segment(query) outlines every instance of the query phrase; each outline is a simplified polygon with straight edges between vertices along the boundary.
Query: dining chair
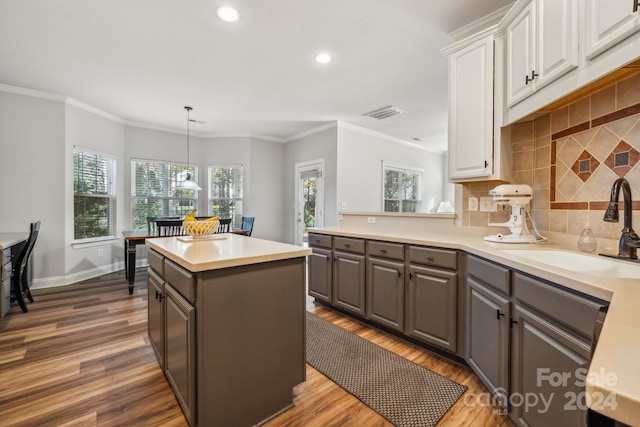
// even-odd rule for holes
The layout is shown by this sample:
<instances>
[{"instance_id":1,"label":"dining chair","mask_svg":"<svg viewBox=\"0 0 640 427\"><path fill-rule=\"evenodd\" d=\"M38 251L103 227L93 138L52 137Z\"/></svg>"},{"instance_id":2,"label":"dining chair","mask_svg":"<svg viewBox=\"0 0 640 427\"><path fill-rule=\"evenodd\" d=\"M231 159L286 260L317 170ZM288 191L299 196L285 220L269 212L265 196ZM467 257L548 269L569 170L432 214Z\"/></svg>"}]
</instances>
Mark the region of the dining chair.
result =
<instances>
[{"instance_id":1,"label":"dining chair","mask_svg":"<svg viewBox=\"0 0 640 427\"><path fill-rule=\"evenodd\" d=\"M148 231L148 235L155 235L156 233L156 223L157 217L153 216L148 216L146 217L147 221Z\"/></svg>"},{"instance_id":2,"label":"dining chair","mask_svg":"<svg viewBox=\"0 0 640 427\"><path fill-rule=\"evenodd\" d=\"M226 219L219 219L219 226L217 232L218 233L226 233L230 232L230 229L232 220L233 219L230 218Z\"/></svg>"},{"instance_id":3,"label":"dining chair","mask_svg":"<svg viewBox=\"0 0 640 427\"><path fill-rule=\"evenodd\" d=\"M23 312L28 311L24 298L27 297L32 304L34 301L30 288L27 265L31 254L38 236L41 222L38 221L30 224L30 232L26 242L21 251L15 259L12 270L11 277L12 282L11 301L17 301Z\"/></svg>"},{"instance_id":4,"label":"dining chair","mask_svg":"<svg viewBox=\"0 0 640 427\"><path fill-rule=\"evenodd\" d=\"M242 218L241 229L242 230L246 232L246 236L251 236L254 223L255 217L247 217L243 216Z\"/></svg>"},{"instance_id":5,"label":"dining chair","mask_svg":"<svg viewBox=\"0 0 640 427\"><path fill-rule=\"evenodd\" d=\"M186 234L182 226L183 221L180 219L158 219L155 221L157 228L157 236L181 236Z\"/></svg>"}]
</instances>

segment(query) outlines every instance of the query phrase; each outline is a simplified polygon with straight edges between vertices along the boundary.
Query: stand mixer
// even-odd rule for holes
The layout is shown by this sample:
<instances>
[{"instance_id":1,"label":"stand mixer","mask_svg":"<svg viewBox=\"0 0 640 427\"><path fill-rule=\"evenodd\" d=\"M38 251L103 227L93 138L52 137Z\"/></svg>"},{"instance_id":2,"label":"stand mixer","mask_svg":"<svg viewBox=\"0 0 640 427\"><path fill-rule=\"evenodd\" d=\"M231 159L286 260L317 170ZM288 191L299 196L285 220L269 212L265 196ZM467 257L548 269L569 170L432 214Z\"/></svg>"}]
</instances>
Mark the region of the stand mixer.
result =
<instances>
[{"instance_id":1,"label":"stand mixer","mask_svg":"<svg viewBox=\"0 0 640 427\"><path fill-rule=\"evenodd\" d=\"M532 197L532 189L529 185L519 184L502 184L489 191L489 195L492 196L494 202L505 203L511 205L511 215L509 221L502 223L489 223L488 225L492 227L508 227L512 234L501 234L489 235L484 237L485 241L504 243L531 243L537 241L536 237L529 232L526 221L524 207L528 205Z\"/></svg>"}]
</instances>

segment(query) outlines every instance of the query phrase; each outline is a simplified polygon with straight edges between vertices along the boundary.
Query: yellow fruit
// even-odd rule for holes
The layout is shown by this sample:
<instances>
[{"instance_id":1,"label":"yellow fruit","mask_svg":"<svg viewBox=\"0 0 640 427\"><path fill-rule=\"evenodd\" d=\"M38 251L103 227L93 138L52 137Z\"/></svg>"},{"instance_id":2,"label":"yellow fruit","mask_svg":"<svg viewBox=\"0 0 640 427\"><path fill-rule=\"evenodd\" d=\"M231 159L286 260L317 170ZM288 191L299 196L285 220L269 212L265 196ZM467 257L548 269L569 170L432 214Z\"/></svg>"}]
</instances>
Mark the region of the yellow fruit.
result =
<instances>
[{"instance_id":1,"label":"yellow fruit","mask_svg":"<svg viewBox=\"0 0 640 427\"><path fill-rule=\"evenodd\" d=\"M218 220L218 216L214 216L212 217L208 218L204 221L216 221Z\"/></svg>"},{"instance_id":2,"label":"yellow fruit","mask_svg":"<svg viewBox=\"0 0 640 427\"><path fill-rule=\"evenodd\" d=\"M193 211L184 218L184 221L194 221L196 220L195 216L196 210L195 208Z\"/></svg>"}]
</instances>

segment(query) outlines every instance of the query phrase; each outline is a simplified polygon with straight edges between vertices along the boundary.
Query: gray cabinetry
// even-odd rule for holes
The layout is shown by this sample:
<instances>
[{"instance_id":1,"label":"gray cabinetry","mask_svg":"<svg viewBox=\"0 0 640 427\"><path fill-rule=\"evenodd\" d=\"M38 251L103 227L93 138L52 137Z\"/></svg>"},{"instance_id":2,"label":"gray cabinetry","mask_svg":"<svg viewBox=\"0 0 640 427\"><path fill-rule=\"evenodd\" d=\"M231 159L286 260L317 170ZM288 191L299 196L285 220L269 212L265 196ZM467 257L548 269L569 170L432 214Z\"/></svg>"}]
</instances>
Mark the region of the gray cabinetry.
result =
<instances>
[{"instance_id":1,"label":"gray cabinetry","mask_svg":"<svg viewBox=\"0 0 640 427\"><path fill-rule=\"evenodd\" d=\"M402 333L404 329L404 310L405 302L404 245L391 243L368 241L367 273L366 288L366 315L367 319L386 326Z\"/></svg>"},{"instance_id":2,"label":"gray cabinetry","mask_svg":"<svg viewBox=\"0 0 640 427\"><path fill-rule=\"evenodd\" d=\"M506 408L506 401L509 391L509 323L511 315L510 303L506 296L499 294L472 277L468 277L467 282L468 289L467 298L467 362L494 397L499 405ZM473 270L468 270L470 276Z\"/></svg>"},{"instance_id":3,"label":"gray cabinetry","mask_svg":"<svg viewBox=\"0 0 640 427\"><path fill-rule=\"evenodd\" d=\"M332 245L332 236L319 235L310 233L308 240L310 246L313 250L312 254L308 256L308 266L309 270L308 283L308 293L320 301L328 303L332 303L333 294L332 289L332 268L333 264Z\"/></svg>"},{"instance_id":4,"label":"gray cabinetry","mask_svg":"<svg viewBox=\"0 0 640 427\"><path fill-rule=\"evenodd\" d=\"M457 351L458 297L457 251L425 247L411 246L408 249L410 263L408 269L409 273L408 290L406 299L407 319L405 334L422 341L453 352Z\"/></svg>"},{"instance_id":5,"label":"gray cabinetry","mask_svg":"<svg viewBox=\"0 0 640 427\"><path fill-rule=\"evenodd\" d=\"M590 359L593 331L600 309L608 303L585 295L578 294L560 286L470 255L467 261L467 346L466 361L504 409L508 409L509 415L517 424L533 427L554 425L582 427L587 423L584 396L585 387L584 380Z\"/></svg>"},{"instance_id":6,"label":"gray cabinetry","mask_svg":"<svg viewBox=\"0 0 640 427\"><path fill-rule=\"evenodd\" d=\"M11 284L12 262L12 253L11 246L0 251L0 318L5 316L8 312L10 308Z\"/></svg>"},{"instance_id":7,"label":"gray cabinetry","mask_svg":"<svg viewBox=\"0 0 640 427\"><path fill-rule=\"evenodd\" d=\"M164 341L165 331L164 327L165 313L165 304L164 302L165 296L163 279L150 268L148 268L148 284L147 288L148 292L148 334L150 342L156 354L157 359L162 369L164 369Z\"/></svg>"},{"instance_id":8,"label":"gray cabinetry","mask_svg":"<svg viewBox=\"0 0 640 427\"><path fill-rule=\"evenodd\" d=\"M165 359L165 374L190 425L194 425L196 383L195 376L195 309L174 289L170 285L166 285L166 303L165 322L166 336Z\"/></svg>"},{"instance_id":9,"label":"gray cabinetry","mask_svg":"<svg viewBox=\"0 0 640 427\"><path fill-rule=\"evenodd\" d=\"M334 237L334 244L333 289L334 294L333 303L335 306L363 317L365 316L365 257L364 240L338 237Z\"/></svg>"}]
</instances>

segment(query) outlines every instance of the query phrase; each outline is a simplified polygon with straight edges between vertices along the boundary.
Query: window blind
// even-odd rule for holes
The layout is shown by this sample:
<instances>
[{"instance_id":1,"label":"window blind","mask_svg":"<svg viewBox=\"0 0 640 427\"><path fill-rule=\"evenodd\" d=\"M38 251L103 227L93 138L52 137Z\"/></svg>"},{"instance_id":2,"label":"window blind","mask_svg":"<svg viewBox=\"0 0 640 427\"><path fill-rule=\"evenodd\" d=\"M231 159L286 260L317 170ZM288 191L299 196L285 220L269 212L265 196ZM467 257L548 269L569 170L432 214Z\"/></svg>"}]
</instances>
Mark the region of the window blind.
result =
<instances>
[{"instance_id":1,"label":"window blind","mask_svg":"<svg viewBox=\"0 0 640 427\"><path fill-rule=\"evenodd\" d=\"M239 165L223 166L225 165L215 165L208 168L209 182L209 200L210 214L218 216L221 218L232 218L232 228L240 228L242 219L243 207L243 167Z\"/></svg>"}]
</instances>

